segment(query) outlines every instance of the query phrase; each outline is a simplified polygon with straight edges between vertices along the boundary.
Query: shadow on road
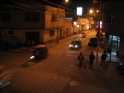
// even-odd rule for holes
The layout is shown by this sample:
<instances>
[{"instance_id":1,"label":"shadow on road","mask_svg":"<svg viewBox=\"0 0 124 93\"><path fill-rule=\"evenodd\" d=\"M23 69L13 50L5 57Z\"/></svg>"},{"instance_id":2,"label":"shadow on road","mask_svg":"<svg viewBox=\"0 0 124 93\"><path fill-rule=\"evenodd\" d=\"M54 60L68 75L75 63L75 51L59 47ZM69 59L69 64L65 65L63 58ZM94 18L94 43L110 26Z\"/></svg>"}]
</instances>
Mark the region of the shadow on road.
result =
<instances>
[{"instance_id":1,"label":"shadow on road","mask_svg":"<svg viewBox=\"0 0 124 93\"><path fill-rule=\"evenodd\" d=\"M41 61L47 59L45 58L43 59L36 60L34 59L35 60L30 60L20 65L20 67L25 68L27 68L36 64L40 62L43 62Z\"/></svg>"}]
</instances>

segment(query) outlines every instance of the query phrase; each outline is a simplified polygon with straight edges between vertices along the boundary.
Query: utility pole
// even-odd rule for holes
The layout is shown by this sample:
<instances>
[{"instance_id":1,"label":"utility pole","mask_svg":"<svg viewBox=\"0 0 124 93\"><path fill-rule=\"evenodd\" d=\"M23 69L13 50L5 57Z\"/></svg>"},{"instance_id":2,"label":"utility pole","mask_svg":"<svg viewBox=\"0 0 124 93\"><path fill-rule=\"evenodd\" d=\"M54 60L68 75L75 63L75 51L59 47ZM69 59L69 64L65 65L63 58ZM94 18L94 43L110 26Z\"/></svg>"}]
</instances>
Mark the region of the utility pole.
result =
<instances>
[{"instance_id":1,"label":"utility pole","mask_svg":"<svg viewBox=\"0 0 124 93\"><path fill-rule=\"evenodd\" d=\"M100 0L99 4L100 3L99 9L100 7L99 12L99 16L98 14L99 18L98 26L97 37L97 45L96 58L96 63L98 66L98 58L99 46L99 39L100 29L100 25L101 13L101 0Z\"/></svg>"}]
</instances>

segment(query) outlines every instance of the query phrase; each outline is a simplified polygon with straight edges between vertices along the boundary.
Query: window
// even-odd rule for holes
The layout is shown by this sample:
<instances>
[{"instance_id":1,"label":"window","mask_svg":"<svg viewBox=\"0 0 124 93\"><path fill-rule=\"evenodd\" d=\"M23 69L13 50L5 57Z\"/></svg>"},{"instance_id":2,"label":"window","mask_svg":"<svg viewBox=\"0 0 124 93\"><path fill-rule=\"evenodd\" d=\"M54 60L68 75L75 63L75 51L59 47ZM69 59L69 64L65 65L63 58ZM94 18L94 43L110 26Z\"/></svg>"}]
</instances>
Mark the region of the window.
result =
<instances>
[{"instance_id":1,"label":"window","mask_svg":"<svg viewBox=\"0 0 124 93\"><path fill-rule=\"evenodd\" d=\"M50 36L54 36L54 30L50 30Z\"/></svg>"},{"instance_id":2,"label":"window","mask_svg":"<svg viewBox=\"0 0 124 93\"><path fill-rule=\"evenodd\" d=\"M11 35L13 35L13 31L9 31L7 32Z\"/></svg>"},{"instance_id":3,"label":"window","mask_svg":"<svg viewBox=\"0 0 124 93\"><path fill-rule=\"evenodd\" d=\"M28 22L39 22L40 20L40 14L38 13L25 13L25 21Z\"/></svg>"},{"instance_id":4,"label":"window","mask_svg":"<svg viewBox=\"0 0 124 93\"><path fill-rule=\"evenodd\" d=\"M60 15L59 18L60 21L64 21L64 16L62 15Z\"/></svg>"},{"instance_id":5,"label":"window","mask_svg":"<svg viewBox=\"0 0 124 93\"><path fill-rule=\"evenodd\" d=\"M53 22L57 21L57 14L52 14L52 18L51 21Z\"/></svg>"},{"instance_id":6,"label":"window","mask_svg":"<svg viewBox=\"0 0 124 93\"><path fill-rule=\"evenodd\" d=\"M2 17L2 21L10 21L10 13L2 13L1 15Z\"/></svg>"},{"instance_id":7,"label":"window","mask_svg":"<svg viewBox=\"0 0 124 93\"><path fill-rule=\"evenodd\" d=\"M106 14L105 19L105 23L112 23L112 15L110 14Z\"/></svg>"}]
</instances>

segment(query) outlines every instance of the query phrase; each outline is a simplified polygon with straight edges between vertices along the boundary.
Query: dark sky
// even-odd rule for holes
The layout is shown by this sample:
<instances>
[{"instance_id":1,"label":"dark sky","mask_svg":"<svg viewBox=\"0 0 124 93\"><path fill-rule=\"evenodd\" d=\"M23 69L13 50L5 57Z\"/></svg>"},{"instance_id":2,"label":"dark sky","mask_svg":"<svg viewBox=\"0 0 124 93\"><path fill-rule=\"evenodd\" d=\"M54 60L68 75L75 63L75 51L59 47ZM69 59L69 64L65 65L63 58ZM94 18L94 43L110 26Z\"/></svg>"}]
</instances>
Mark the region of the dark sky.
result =
<instances>
[{"instance_id":1,"label":"dark sky","mask_svg":"<svg viewBox=\"0 0 124 93\"><path fill-rule=\"evenodd\" d=\"M67 3L64 2L64 0L46 0L55 4L56 4L60 5L60 3L62 7L63 6L72 10L76 13L76 8L78 7L82 7L83 9L83 14L85 14L89 11L87 10L93 7L93 4L92 0L69 0L69 2ZM44 0L13 0L13 1L17 1L21 2L30 1L30 2L35 1L42 2L44 4L48 4L49 6L49 3L48 2L44 2ZM12 2L13 3L12 0L0 0L0 3L4 3L9 4ZM94 7L97 7L98 5L98 3L96 3L95 2Z\"/></svg>"},{"instance_id":2,"label":"dark sky","mask_svg":"<svg viewBox=\"0 0 124 93\"><path fill-rule=\"evenodd\" d=\"M76 12L76 8L79 7L79 6L83 8L84 13L86 13L88 11L89 8L93 7L93 3L92 3L92 0L69 0L69 2L68 3L64 3L63 0L49 0L51 2L55 3L60 5L61 4L63 6L67 7L67 8L74 10ZM63 3L62 2L63 2ZM61 3L62 3L62 4ZM95 4L94 5L95 5ZM98 6L98 5L97 5Z\"/></svg>"},{"instance_id":3,"label":"dark sky","mask_svg":"<svg viewBox=\"0 0 124 93\"><path fill-rule=\"evenodd\" d=\"M82 7L83 8L83 14L86 14L90 8L93 8L94 7L95 9L98 9L99 8L99 2L94 4L94 6L93 6L93 3L92 0L69 0L69 2L68 3L65 3L63 2L64 0L47 0L56 4L59 4L60 5L61 4L62 6L66 7L72 10L75 11L76 14L76 9L77 9L77 7ZM63 3L62 2L63 2Z\"/></svg>"}]
</instances>

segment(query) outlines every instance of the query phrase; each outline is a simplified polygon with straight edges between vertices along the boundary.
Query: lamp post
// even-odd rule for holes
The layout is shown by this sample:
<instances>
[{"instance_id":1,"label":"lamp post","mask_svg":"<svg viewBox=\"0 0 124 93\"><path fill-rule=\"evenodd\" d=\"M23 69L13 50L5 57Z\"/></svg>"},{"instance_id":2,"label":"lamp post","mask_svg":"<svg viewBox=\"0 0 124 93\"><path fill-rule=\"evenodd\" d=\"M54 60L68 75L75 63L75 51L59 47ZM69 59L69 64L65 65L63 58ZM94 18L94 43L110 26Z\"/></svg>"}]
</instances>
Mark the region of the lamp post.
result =
<instances>
[{"instance_id":1,"label":"lamp post","mask_svg":"<svg viewBox=\"0 0 124 93\"><path fill-rule=\"evenodd\" d=\"M92 23L94 15L94 10L92 9L90 9L88 14L89 16L90 27L89 28L91 31L92 25L93 21Z\"/></svg>"},{"instance_id":2,"label":"lamp post","mask_svg":"<svg viewBox=\"0 0 124 93\"><path fill-rule=\"evenodd\" d=\"M99 12L97 9L98 17L98 22L99 20L98 25L97 38L97 45L96 58L96 63L98 66L98 57L99 45L99 39L100 29L100 25L101 13L101 0L100 1L100 7L99 5L100 9Z\"/></svg>"},{"instance_id":3,"label":"lamp post","mask_svg":"<svg viewBox=\"0 0 124 93\"><path fill-rule=\"evenodd\" d=\"M59 41L59 36L58 38L59 30L59 14L60 6L61 6L63 2L69 2L69 0L65 0L59 5L57 15L57 44Z\"/></svg>"},{"instance_id":4,"label":"lamp post","mask_svg":"<svg viewBox=\"0 0 124 93\"><path fill-rule=\"evenodd\" d=\"M90 14L94 14L93 17L95 17L99 16L98 17L97 21L98 19L98 23L94 22L95 23L95 27L96 29L96 24L98 24L97 27L97 42L96 55L96 64L98 64L98 57L99 45L99 39L100 27L100 11L98 10L95 11L95 14L92 8L91 10L90 8L89 12ZM96 18L94 18L94 21L96 21ZM98 16L96 16L96 15L97 15Z\"/></svg>"}]
</instances>

